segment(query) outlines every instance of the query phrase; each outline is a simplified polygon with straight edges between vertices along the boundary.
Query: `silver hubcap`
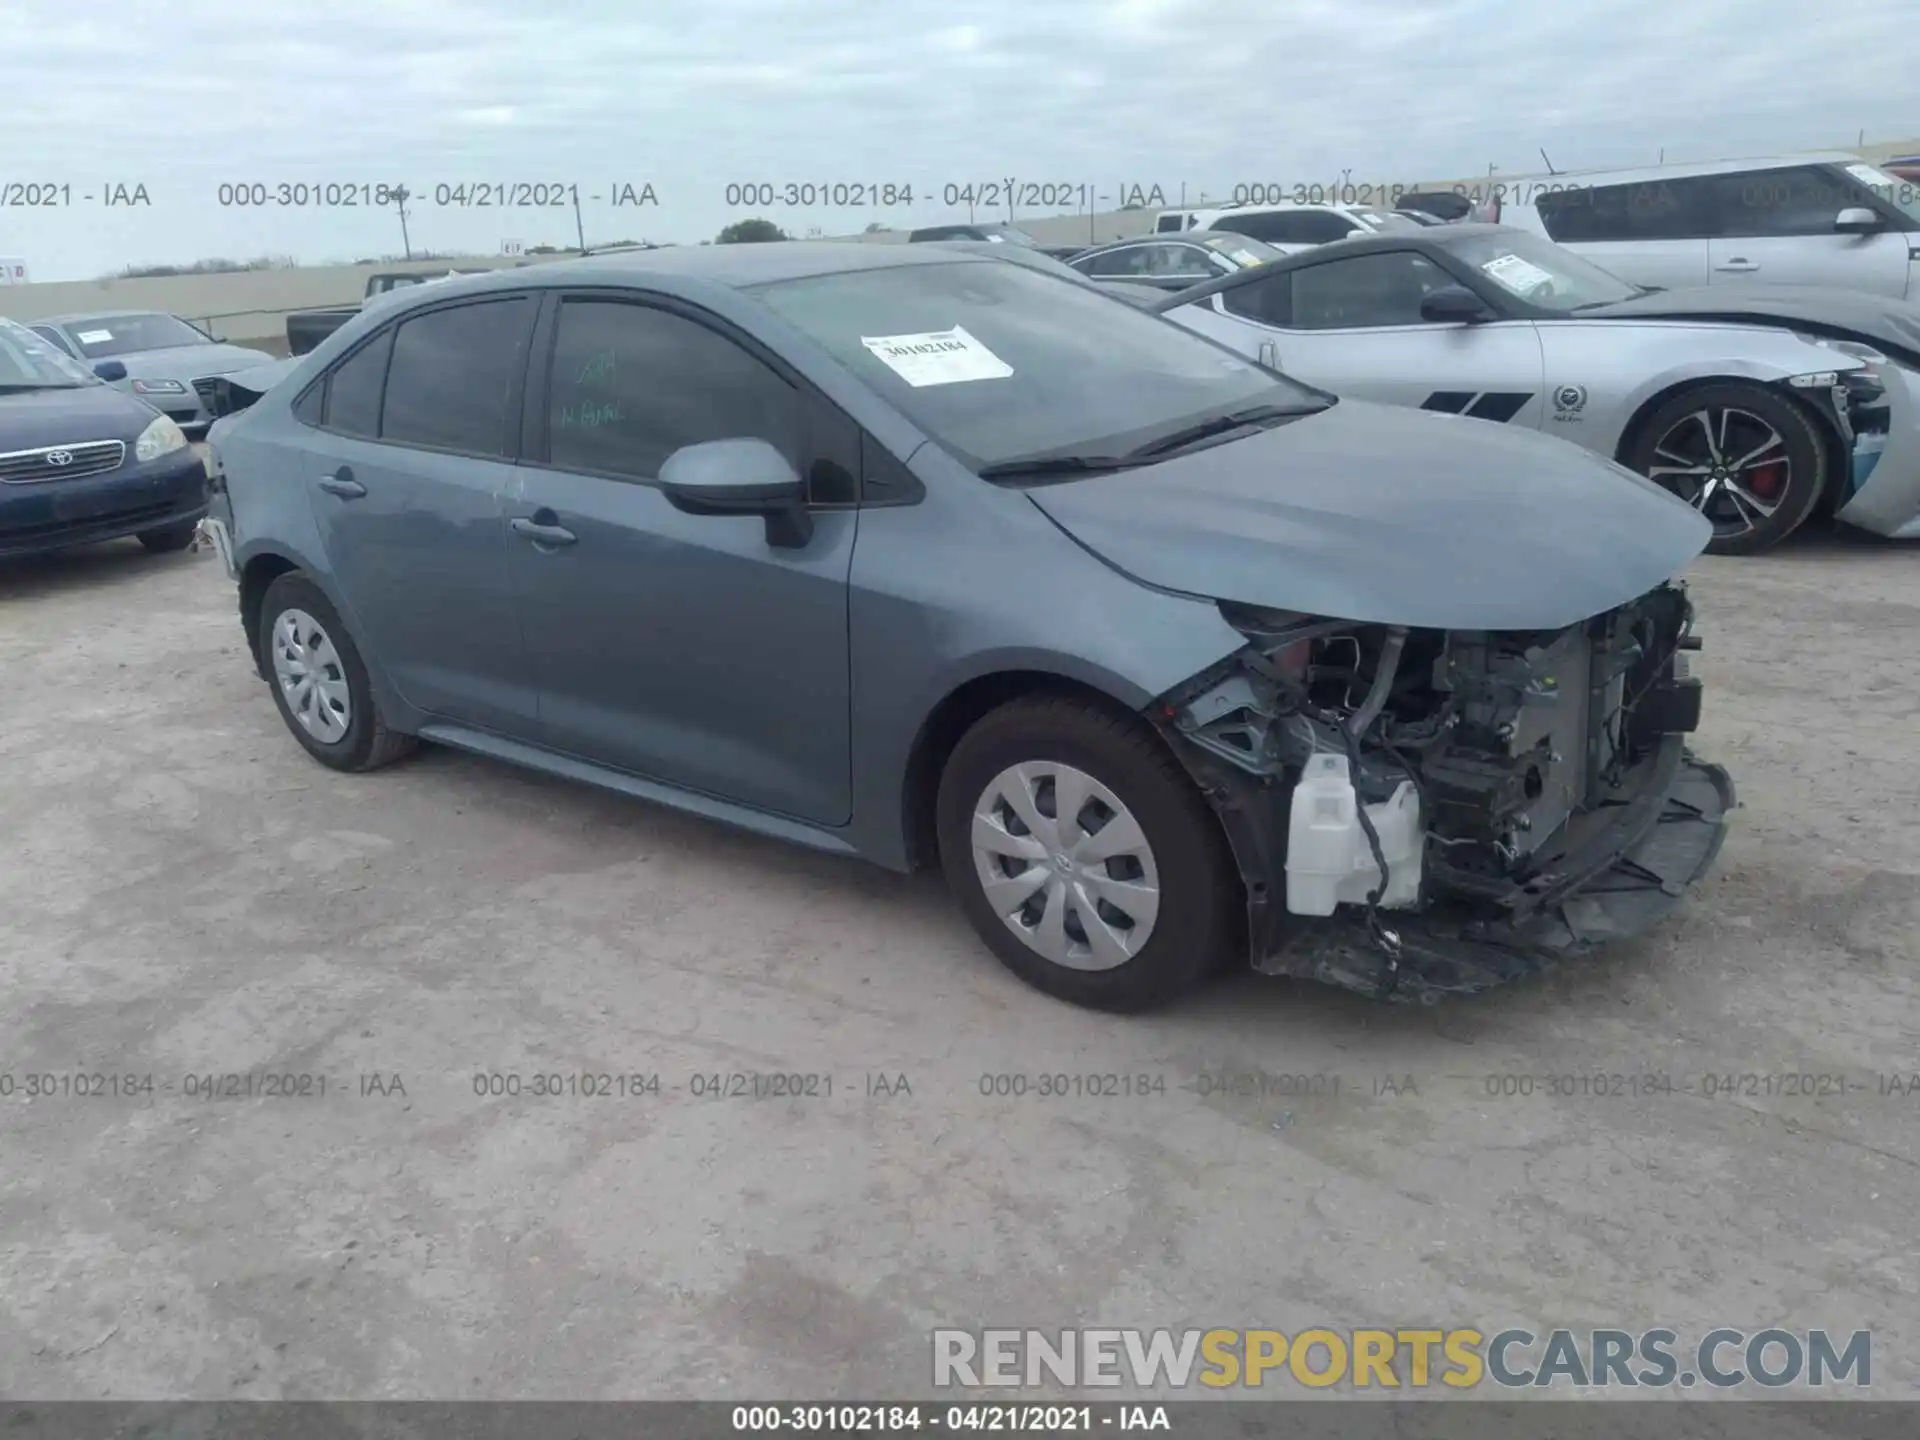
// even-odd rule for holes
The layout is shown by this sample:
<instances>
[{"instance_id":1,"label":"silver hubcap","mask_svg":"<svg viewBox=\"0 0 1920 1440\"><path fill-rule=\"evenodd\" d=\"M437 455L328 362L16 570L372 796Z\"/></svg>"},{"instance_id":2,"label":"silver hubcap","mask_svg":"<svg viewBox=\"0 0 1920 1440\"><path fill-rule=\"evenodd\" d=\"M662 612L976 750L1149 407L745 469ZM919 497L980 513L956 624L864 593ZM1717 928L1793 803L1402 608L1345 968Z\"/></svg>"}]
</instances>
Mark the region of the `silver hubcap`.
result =
<instances>
[{"instance_id":1,"label":"silver hubcap","mask_svg":"<svg viewBox=\"0 0 1920 1440\"><path fill-rule=\"evenodd\" d=\"M335 743L344 736L352 721L350 690L338 652L322 626L310 615L296 608L282 611L276 620L272 638L273 669L288 709L300 726L321 743Z\"/></svg>"},{"instance_id":2,"label":"silver hubcap","mask_svg":"<svg viewBox=\"0 0 1920 1440\"><path fill-rule=\"evenodd\" d=\"M1732 406L1698 410L1672 426L1656 445L1648 476L1698 508L1713 524L1718 537L1743 535L1774 514L1792 482L1791 462L1785 440L1765 419Z\"/></svg>"},{"instance_id":3,"label":"silver hubcap","mask_svg":"<svg viewBox=\"0 0 1920 1440\"><path fill-rule=\"evenodd\" d=\"M1152 936L1160 901L1157 866L1143 829L1116 795L1086 772L1057 762L1037 761L1008 767L985 788L974 807L971 845L979 879L989 906L1028 947L1054 963L1077 970L1109 970L1134 958Z\"/></svg>"}]
</instances>

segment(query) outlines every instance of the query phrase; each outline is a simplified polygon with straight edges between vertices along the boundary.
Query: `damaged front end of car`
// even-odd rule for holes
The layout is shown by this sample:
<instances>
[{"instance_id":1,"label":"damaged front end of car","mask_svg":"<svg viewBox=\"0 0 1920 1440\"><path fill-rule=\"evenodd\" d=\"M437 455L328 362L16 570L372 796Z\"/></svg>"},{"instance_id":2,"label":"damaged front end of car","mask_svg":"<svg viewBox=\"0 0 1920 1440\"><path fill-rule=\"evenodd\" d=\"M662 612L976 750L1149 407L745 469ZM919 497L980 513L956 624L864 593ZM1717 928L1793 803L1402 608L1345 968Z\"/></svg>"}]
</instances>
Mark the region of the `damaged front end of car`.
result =
<instances>
[{"instance_id":1,"label":"damaged front end of car","mask_svg":"<svg viewBox=\"0 0 1920 1440\"><path fill-rule=\"evenodd\" d=\"M1259 972L1307 977L1384 997L1427 1002L1517 979L1647 928L1712 866L1735 796L1727 772L1695 757L1686 745L1701 716L1701 685L1689 672L1692 608L1677 581L1564 630L1479 632L1361 624L1223 602L1220 611L1249 641L1243 649L1161 698L1150 712L1222 820L1246 890L1249 954Z\"/></svg>"}]
</instances>

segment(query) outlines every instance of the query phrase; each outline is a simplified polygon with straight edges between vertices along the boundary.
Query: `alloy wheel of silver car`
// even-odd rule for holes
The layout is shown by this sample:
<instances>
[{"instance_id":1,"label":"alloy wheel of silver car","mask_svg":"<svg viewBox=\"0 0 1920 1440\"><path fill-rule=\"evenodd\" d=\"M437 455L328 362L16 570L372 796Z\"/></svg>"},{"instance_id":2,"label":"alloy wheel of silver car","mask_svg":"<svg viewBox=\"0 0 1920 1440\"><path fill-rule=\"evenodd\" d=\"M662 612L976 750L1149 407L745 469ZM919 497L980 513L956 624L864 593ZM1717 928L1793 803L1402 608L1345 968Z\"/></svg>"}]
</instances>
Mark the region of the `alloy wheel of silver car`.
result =
<instances>
[{"instance_id":1,"label":"alloy wheel of silver car","mask_svg":"<svg viewBox=\"0 0 1920 1440\"><path fill-rule=\"evenodd\" d=\"M1713 406L1695 410L1672 425L1656 440L1647 476L1696 507L1713 525L1716 539L1746 535L1773 515L1787 495L1794 475L1787 439L1768 421L1750 411L1733 406Z\"/></svg>"},{"instance_id":2,"label":"alloy wheel of silver car","mask_svg":"<svg viewBox=\"0 0 1920 1440\"><path fill-rule=\"evenodd\" d=\"M975 869L989 907L1026 946L1053 963L1075 970L1109 970L1133 960L1152 936L1161 901L1159 874L1153 851L1139 822L1113 792L1085 771L1055 761L1031 761L1006 768L987 785L972 809L971 840Z\"/></svg>"},{"instance_id":3,"label":"alloy wheel of silver car","mask_svg":"<svg viewBox=\"0 0 1920 1440\"><path fill-rule=\"evenodd\" d=\"M276 682L281 689L289 713L315 740L327 744L337 743L347 732L353 718L350 690L343 664L333 642L319 622L304 610L287 608L277 617L272 638L272 661Z\"/></svg>"}]
</instances>

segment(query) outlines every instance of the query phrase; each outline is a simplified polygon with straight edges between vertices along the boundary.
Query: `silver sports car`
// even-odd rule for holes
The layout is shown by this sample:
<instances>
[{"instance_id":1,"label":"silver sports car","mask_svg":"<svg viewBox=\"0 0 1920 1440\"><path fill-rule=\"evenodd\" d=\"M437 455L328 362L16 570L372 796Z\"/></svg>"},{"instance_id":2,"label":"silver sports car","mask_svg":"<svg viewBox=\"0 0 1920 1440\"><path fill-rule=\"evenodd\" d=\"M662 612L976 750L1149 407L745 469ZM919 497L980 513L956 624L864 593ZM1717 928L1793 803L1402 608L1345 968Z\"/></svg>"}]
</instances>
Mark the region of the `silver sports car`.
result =
<instances>
[{"instance_id":1,"label":"silver sports car","mask_svg":"<svg viewBox=\"0 0 1920 1440\"><path fill-rule=\"evenodd\" d=\"M1844 291L1714 287L1697 291L1653 291L1629 284L1549 241L1503 226L1460 224L1339 242L1171 295L1151 308L1266 365L1340 394L1542 430L1601 453L1660 483L1700 509L1714 525L1713 553L1746 554L1768 549L1816 513L1895 538L1920 538L1920 306Z\"/></svg>"}]
</instances>

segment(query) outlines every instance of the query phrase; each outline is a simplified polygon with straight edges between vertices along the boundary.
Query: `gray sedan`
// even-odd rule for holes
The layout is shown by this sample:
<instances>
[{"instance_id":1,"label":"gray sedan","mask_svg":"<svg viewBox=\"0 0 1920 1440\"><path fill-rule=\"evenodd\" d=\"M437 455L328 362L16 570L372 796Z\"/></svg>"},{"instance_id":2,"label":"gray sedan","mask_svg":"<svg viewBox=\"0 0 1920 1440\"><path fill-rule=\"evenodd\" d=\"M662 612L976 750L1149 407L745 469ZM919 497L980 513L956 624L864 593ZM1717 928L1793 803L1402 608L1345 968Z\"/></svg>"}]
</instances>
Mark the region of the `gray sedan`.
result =
<instances>
[{"instance_id":1,"label":"gray sedan","mask_svg":"<svg viewBox=\"0 0 1920 1440\"><path fill-rule=\"evenodd\" d=\"M215 377L259 366L276 358L264 351L223 343L184 319L161 312L114 311L56 316L33 323L31 328L116 388L137 396L174 420L190 436L202 435L213 417L208 405Z\"/></svg>"},{"instance_id":2,"label":"gray sedan","mask_svg":"<svg viewBox=\"0 0 1920 1440\"><path fill-rule=\"evenodd\" d=\"M445 282L363 314L294 366L222 387L243 404L211 432L212 538L234 580L253 663L294 739L323 766L361 772L396 760L424 738L901 870L937 862L985 944L1033 986L1077 1003L1128 1010L1169 1000L1226 960L1402 998L1475 990L1645 928L1710 867L1734 796L1726 774L1687 749L1701 711L1683 569L1711 533L1697 511L1608 461L1548 437L1330 397L1084 285L935 245L776 243L614 255Z\"/></svg>"}]
</instances>

